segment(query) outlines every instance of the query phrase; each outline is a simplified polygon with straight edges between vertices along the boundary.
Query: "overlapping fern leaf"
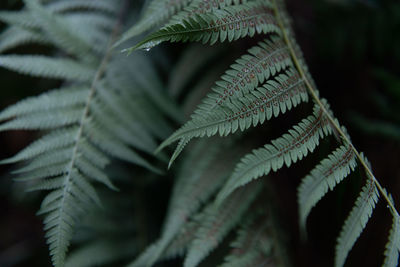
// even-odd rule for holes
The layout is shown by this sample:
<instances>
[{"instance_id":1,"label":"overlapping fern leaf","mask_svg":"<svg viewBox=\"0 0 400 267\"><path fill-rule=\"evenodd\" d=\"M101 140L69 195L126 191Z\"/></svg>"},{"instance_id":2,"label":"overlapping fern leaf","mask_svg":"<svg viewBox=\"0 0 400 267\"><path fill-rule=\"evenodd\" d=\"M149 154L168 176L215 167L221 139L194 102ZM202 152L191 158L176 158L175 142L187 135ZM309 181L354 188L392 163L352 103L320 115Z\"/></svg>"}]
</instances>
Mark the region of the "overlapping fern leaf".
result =
<instances>
[{"instance_id":1,"label":"overlapping fern leaf","mask_svg":"<svg viewBox=\"0 0 400 267\"><path fill-rule=\"evenodd\" d=\"M149 49L165 41L176 42L184 42L188 41L212 44L227 41L231 42L240 38L251 37L256 33L266 35L265 40L252 48L232 65L215 85L187 122L160 145L158 151L178 140L178 145L170 160L170 165L193 138L218 135L224 136L263 124L273 117L277 117L311 98L314 105L313 113L279 138L243 157L217 194L216 205L224 206L230 198L235 196L256 179L278 170L284 165L290 168L293 163L301 160L316 149L321 138L333 133L341 146L320 163L302 182L298 191L300 210L300 225L304 228L308 214L324 195L353 171L357 163L366 173L367 184L362 190L339 236L336 251L335 266L343 266L348 254L371 216L379 195L382 195L387 202L394 218L393 227L390 233L386 251L385 266L397 266L399 234L398 229L398 213L388 194L374 177L366 158L354 147L345 129L333 115L327 102L320 97L293 33L283 1L222 1L220 6L214 0L215 6L201 6L202 1L193 0L188 6L174 16L159 30L154 32L129 50L142 49ZM210 232L193 222L185 225L180 237L170 243L177 248L171 251L167 248L164 253L173 254L182 250L187 251L185 266L195 266L209 253L210 245L204 238ZM207 221L203 216L199 215L198 220ZM197 237L194 233L201 233L201 237Z\"/></svg>"},{"instance_id":2,"label":"overlapping fern leaf","mask_svg":"<svg viewBox=\"0 0 400 267\"><path fill-rule=\"evenodd\" d=\"M29 190L45 190L49 192L43 201L38 213L44 215L44 227L52 261L55 266L63 266L66 254L75 225L94 202L100 206L101 202L93 185L96 180L114 190L118 190L103 170L113 157L127 161L158 173L160 171L139 153L152 154L156 146L156 138L165 138L171 131L164 114L177 115L175 107L168 99L164 99L157 76L148 59L140 55L129 59L109 49L119 30L118 15L120 2L111 3L107 1L60 1L44 5L35 0L26 0L24 9L19 12L1 11L0 20L11 25L2 36L18 33L13 40L3 39L0 45L3 51L29 43L45 44L55 52L51 55L19 55L9 54L0 56L0 66L24 74L42 78L59 80L63 83L59 88L21 101L7 108L0 113L0 131L13 130L44 130L44 135L14 156L0 163L24 163L16 172L18 181L30 181Z\"/></svg>"},{"instance_id":3,"label":"overlapping fern leaf","mask_svg":"<svg viewBox=\"0 0 400 267\"><path fill-rule=\"evenodd\" d=\"M181 41L184 42L189 41L194 42L194 41L213 44L217 42L231 41L248 36L252 37L256 34L276 32L280 31L273 17L273 13L270 1L257 0L238 5L228 6L202 14L195 13L194 15L182 20L181 23L170 24L151 34L135 46L128 50L131 51L137 49L144 49L148 50L162 42L168 41L175 42Z\"/></svg>"},{"instance_id":4,"label":"overlapping fern leaf","mask_svg":"<svg viewBox=\"0 0 400 267\"><path fill-rule=\"evenodd\" d=\"M259 214L255 210L250 210L252 213L244 220L242 222L241 226L237 232L237 237L230 243L231 250L225 258L224 263L219 266L224 267L257 266L261 266L267 264L275 264L276 262L274 252L274 248L276 245L276 241L271 233L274 231L271 221L271 215L263 206L264 211Z\"/></svg>"},{"instance_id":5,"label":"overlapping fern leaf","mask_svg":"<svg viewBox=\"0 0 400 267\"><path fill-rule=\"evenodd\" d=\"M160 239L148 248L131 266L150 266L156 262L164 253L179 233L181 229L187 222L189 218L193 217L203 203L207 202L210 198L227 178L232 167L240 154L240 148L228 153L226 150L229 146L229 142L220 142L220 140L215 139L211 140L200 140L191 150L180 169L171 198L169 208Z\"/></svg>"},{"instance_id":6,"label":"overlapping fern leaf","mask_svg":"<svg viewBox=\"0 0 400 267\"><path fill-rule=\"evenodd\" d=\"M69 253L65 263L65 267L79 267L102 266L110 265L115 266L119 261L131 259L132 253L137 251L140 243L137 237L138 226L135 222L136 213L129 213L130 208L135 205L137 198L131 196L135 189L118 192L118 197L111 191L106 188L98 187L97 190L103 204L103 207L93 206L90 213L78 224L72 243L76 248ZM125 187L129 187L132 177L121 178L117 181ZM145 179L146 177L135 174L136 178ZM121 211L125 211L124 216L121 216Z\"/></svg>"},{"instance_id":7,"label":"overlapping fern leaf","mask_svg":"<svg viewBox=\"0 0 400 267\"><path fill-rule=\"evenodd\" d=\"M141 34L157 26L166 21L179 11L181 10L191 2L194 0L160 0L158 1L153 1L145 7L145 10L144 10L140 20L136 23L127 31L124 34L121 38L116 44L117 45L121 44L129 39Z\"/></svg>"}]
</instances>

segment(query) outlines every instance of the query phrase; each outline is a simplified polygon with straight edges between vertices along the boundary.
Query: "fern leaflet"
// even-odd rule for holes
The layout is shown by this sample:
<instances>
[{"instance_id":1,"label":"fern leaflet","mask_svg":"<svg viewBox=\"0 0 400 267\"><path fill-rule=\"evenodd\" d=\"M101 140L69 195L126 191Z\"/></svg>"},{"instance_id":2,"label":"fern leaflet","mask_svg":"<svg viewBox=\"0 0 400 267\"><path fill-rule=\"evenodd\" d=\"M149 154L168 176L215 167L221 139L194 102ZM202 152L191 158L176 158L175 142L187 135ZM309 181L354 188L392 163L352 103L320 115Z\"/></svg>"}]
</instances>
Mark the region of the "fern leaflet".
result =
<instances>
[{"instance_id":1,"label":"fern leaflet","mask_svg":"<svg viewBox=\"0 0 400 267\"><path fill-rule=\"evenodd\" d=\"M314 114L303 120L286 134L260 149L255 150L250 154L244 156L235 168L234 172L219 193L217 197L217 203L221 203L225 198L238 188L261 176L268 175L271 170L276 171L281 168L285 164L289 167L293 163L307 156L309 152L314 151L315 147L319 145L319 139L331 133L331 129L325 117L316 105L314 109Z\"/></svg>"},{"instance_id":2,"label":"fern leaflet","mask_svg":"<svg viewBox=\"0 0 400 267\"><path fill-rule=\"evenodd\" d=\"M48 78L59 79L67 79L85 82L89 82L91 77L93 77L95 73L95 69L90 66L80 64L73 60L62 58L54 58L45 56L35 55L2 55L0 58L0 66L23 74Z\"/></svg>"},{"instance_id":3,"label":"fern leaflet","mask_svg":"<svg viewBox=\"0 0 400 267\"><path fill-rule=\"evenodd\" d=\"M338 238L336 249L335 262L335 266L343 266L349 252L365 227L368 221L371 216L376 204L378 200L379 194L373 181L368 180L366 185L363 188L353 208L345 222Z\"/></svg>"},{"instance_id":4,"label":"fern leaflet","mask_svg":"<svg viewBox=\"0 0 400 267\"><path fill-rule=\"evenodd\" d=\"M144 49L148 50L162 42L169 41L174 42L183 41L181 42L192 41L214 44L218 41L223 42L227 40L230 42L246 36L254 37L254 34L275 32L276 34L280 31L272 15L271 5L267 1L257 0L256 1L236 6L229 6L210 13L202 14L196 14L179 24L175 24L166 26L149 36L132 48L127 50L131 52L137 49Z\"/></svg>"},{"instance_id":5,"label":"fern leaflet","mask_svg":"<svg viewBox=\"0 0 400 267\"><path fill-rule=\"evenodd\" d=\"M211 112L203 112L201 104L198 110L192 115L192 119L183 126L161 144L159 150L179 139L184 140L186 143L193 138L207 136L209 137L218 133L222 136L234 133L239 129L243 131L258 124L261 124L275 116L276 117L280 114L285 112L296 106L301 102L306 102L308 98L304 84L296 72L292 70L288 70L287 74L280 74L273 80L269 80L261 87L246 94L241 98L218 108ZM171 159L170 164L178 156L182 146L179 145Z\"/></svg>"},{"instance_id":6,"label":"fern leaflet","mask_svg":"<svg viewBox=\"0 0 400 267\"><path fill-rule=\"evenodd\" d=\"M167 20L186 6L193 0L153 0L147 7L139 21L127 31L123 35L119 41L115 44L116 46L121 44L126 41L151 29Z\"/></svg>"},{"instance_id":7,"label":"fern leaflet","mask_svg":"<svg viewBox=\"0 0 400 267\"><path fill-rule=\"evenodd\" d=\"M385 267L394 267L398 265L398 261L400 249L400 217L396 214L397 215L393 215L393 221L389 236L389 241L386 246L385 253L385 259L383 265Z\"/></svg>"},{"instance_id":8,"label":"fern leaflet","mask_svg":"<svg viewBox=\"0 0 400 267\"><path fill-rule=\"evenodd\" d=\"M261 191L262 185L261 181L256 181L243 188L242 188L233 194L218 208L212 203L203 211L203 215L201 217L200 226L196 232L195 238L190 245L184 261L184 267L190 267L197 266L222 240L226 235L238 222L256 196Z\"/></svg>"},{"instance_id":9,"label":"fern leaflet","mask_svg":"<svg viewBox=\"0 0 400 267\"><path fill-rule=\"evenodd\" d=\"M103 50L99 55L99 49L93 49L89 41L99 35L97 48L107 44L100 44L99 40L107 40L111 31L97 30L99 23L89 23L77 31L72 31L76 24L67 17L72 16L68 11L86 7L88 21L98 19L93 10L103 10L107 6L100 3L92 5L78 5L73 1L65 5L59 3L58 10L63 13L53 13L48 5L44 6L35 1L26 1L27 9L18 15L26 13L33 26L24 28L27 32L44 34L46 41L55 47L63 50L76 59L66 57L58 58L36 55L10 55L0 56L0 66L25 74L46 78L54 78L66 81L65 86L36 97L29 98L9 107L0 113L0 131L19 129L38 130L36 129L51 130L47 134L27 147L12 158L1 161L2 164L29 161L16 172L18 181L31 181L30 190L46 190L50 191L45 198L38 213L44 215L44 227L54 266L63 266L66 254L75 225L94 203L101 205L100 200L91 182L97 181L116 191L116 188L103 170L110 161L109 157L114 156L157 172L160 172L132 149L140 149L150 154L155 147L155 142L148 126L152 121L138 113L154 115L154 120L160 120L159 127L163 127L162 131L156 130L159 134L169 134L167 123L154 107L154 103L168 107L174 106L166 100L157 100L139 90L137 86L131 87L136 76L134 67L124 68L123 64L119 65L118 75L113 75L119 57L110 50ZM157 80L155 74L147 66L147 72L142 72L141 79ZM133 98L142 105L122 104ZM13 45L21 45L23 41L15 41ZM108 25L108 17L102 26ZM91 32L83 37L85 31ZM144 60L140 66L145 66ZM100 17L106 15L99 13Z\"/></svg>"},{"instance_id":10,"label":"fern leaflet","mask_svg":"<svg viewBox=\"0 0 400 267\"><path fill-rule=\"evenodd\" d=\"M229 6L237 5L249 2L246 0L192 0L189 5L179 12L168 21L167 25L170 25L182 23L182 21L191 17L197 14L201 14L210 13L216 10Z\"/></svg>"},{"instance_id":11,"label":"fern leaflet","mask_svg":"<svg viewBox=\"0 0 400 267\"><path fill-rule=\"evenodd\" d=\"M50 44L48 39L38 32L34 31L30 31L23 28L17 26L13 26L3 31L0 35L0 53L19 46L27 44L34 43L44 45Z\"/></svg>"},{"instance_id":12,"label":"fern leaflet","mask_svg":"<svg viewBox=\"0 0 400 267\"><path fill-rule=\"evenodd\" d=\"M229 171L233 166L234 159L230 158L238 153L226 153L223 149L226 145L216 140L202 140L192 148L188 157L184 162L174 187L169 207L160 239L148 248L131 266L152 266L158 259L174 238L178 235L181 228L192 215L195 212L199 209L202 203L206 202L210 197L229 175ZM232 157L237 158L237 156Z\"/></svg>"},{"instance_id":13,"label":"fern leaflet","mask_svg":"<svg viewBox=\"0 0 400 267\"><path fill-rule=\"evenodd\" d=\"M317 166L313 169L309 175L302 179L302 183L298 188L298 198L300 218L300 225L303 231L305 229L306 220L311 210L316 204L328 191L328 189L333 190L336 185L340 182L352 171L353 171L356 165L355 156L351 147L347 145L348 146L342 146L335 151L325 159Z\"/></svg>"},{"instance_id":14,"label":"fern leaflet","mask_svg":"<svg viewBox=\"0 0 400 267\"><path fill-rule=\"evenodd\" d=\"M77 35L73 29L65 20L62 16L57 16L51 13L35 1L24 1L28 9L32 11L33 20L37 22L39 26L45 33L49 39L51 39L54 44L72 55L75 55L77 58L90 60L96 62L96 58L90 53L92 50L92 45L82 38Z\"/></svg>"},{"instance_id":15,"label":"fern leaflet","mask_svg":"<svg viewBox=\"0 0 400 267\"><path fill-rule=\"evenodd\" d=\"M233 248L225 258L224 263L219 266L221 267L230 267L253 266L259 266L261 262L265 262L268 258L272 259L272 252L273 242L269 232L273 229L269 229L271 226L267 215L264 214L261 218L256 218L256 220L250 216L249 217L238 231L236 239L229 245Z\"/></svg>"}]
</instances>

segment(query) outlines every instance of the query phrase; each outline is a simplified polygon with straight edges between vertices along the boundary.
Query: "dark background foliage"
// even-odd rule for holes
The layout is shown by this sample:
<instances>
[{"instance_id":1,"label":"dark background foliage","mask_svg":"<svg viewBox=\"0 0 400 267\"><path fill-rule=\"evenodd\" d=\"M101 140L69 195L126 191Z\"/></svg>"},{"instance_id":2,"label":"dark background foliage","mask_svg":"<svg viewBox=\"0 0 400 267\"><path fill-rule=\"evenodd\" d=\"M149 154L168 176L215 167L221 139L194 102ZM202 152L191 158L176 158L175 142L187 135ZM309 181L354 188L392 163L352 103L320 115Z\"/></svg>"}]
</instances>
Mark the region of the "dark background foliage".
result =
<instances>
[{"instance_id":1,"label":"dark background foliage","mask_svg":"<svg viewBox=\"0 0 400 267\"><path fill-rule=\"evenodd\" d=\"M338 119L347 127L355 145L368 156L376 176L385 187L390 189L399 208L400 204L400 92L400 3L396 1L302 1L292 0L288 2L298 39L322 96L328 99ZM275 200L283 231L287 231L286 239L292 258L293 266L329 266L333 263L335 240L364 180L362 173L355 172L333 192L328 194L315 209L308 220L308 240L301 240L298 229L296 190L301 178L312 168L312 164L328 153L331 144L325 142L317 152L301 164L270 176L276 195ZM9 166L0 166L0 209L2 213L0 223L0 266L50 266L41 220L34 215L40 203L34 194L21 194L22 186L12 183ZM137 226L138 250L142 249L157 236L166 207L172 179L165 179L157 182L138 184L134 194L136 198L132 205ZM390 225L390 215L381 201L366 229L350 254L347 266L379 266L382 262L383 251ZM43 81L19 75L0 69L0 105L1 109L25 96L38 94L42 90L58 86L56 81ZM5 158L14 154L34 139L37 133L17 131L0 134L0 158ZM0 1L0 9L18 9L22 4L18 1ZM45 48L28 46L23 49L24 53L46 52ZM168 46L171 61L175 60L178 49ZM284 118L277 123L287 128Z\"/></svg>"}]
</instances>

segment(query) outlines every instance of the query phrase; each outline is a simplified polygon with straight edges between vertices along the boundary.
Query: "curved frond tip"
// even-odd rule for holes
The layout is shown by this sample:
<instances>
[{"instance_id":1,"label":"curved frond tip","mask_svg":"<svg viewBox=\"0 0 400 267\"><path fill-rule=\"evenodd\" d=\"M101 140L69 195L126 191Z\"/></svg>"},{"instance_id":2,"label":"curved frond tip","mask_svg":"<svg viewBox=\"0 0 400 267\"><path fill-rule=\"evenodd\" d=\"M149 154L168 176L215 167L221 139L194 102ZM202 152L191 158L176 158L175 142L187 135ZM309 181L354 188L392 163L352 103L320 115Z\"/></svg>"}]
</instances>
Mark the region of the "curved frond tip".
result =
<instances>
[{"instance_id":1,"label":"curved frond tip","mask_svg":"<svg viewBox=\"0 0 400 267\"><path fill-rule=\"evenodd\" d=\"M298 199L300 218L300 226L302 231L305 231L306 220L311 210L328 191L329 189L333 190L335 186L343 180L349 173L355 169L356 163L355 156L351 146L347 145L340 147L325 159L321 161L321 163L312 170L310 174L303 179L300 186L298 188Z\"/></svg>"},{"instance_id":2,"label":"curved frond tip","mask_svg":"<svg viewBox=\"0 0 400 267\"><path fill-rule=\"evenodd\" d=\"M393 221L391 229L389 234L388 243L386 244L385 255L385 259L383 265L383 267L394 267L398 265L398 262L400 250L400 219L399 215L395 214L393 214Z\"/></svg>"},{"instance_id":3,"label":"curved frond tip","mask_svg":"<svg viewBox=\"0 0 400 267\"><path fill-rule=\"evenodd\" d=\"M343 226L337 241L336 251L335 258L335 267L342 267L344 264L348 254L364 229L371 216L379 197L379 194L375 185L373 181L369 179L366 184L363 188L353 207L353 208L345 222Z\"/></svg>"}]
</instances>

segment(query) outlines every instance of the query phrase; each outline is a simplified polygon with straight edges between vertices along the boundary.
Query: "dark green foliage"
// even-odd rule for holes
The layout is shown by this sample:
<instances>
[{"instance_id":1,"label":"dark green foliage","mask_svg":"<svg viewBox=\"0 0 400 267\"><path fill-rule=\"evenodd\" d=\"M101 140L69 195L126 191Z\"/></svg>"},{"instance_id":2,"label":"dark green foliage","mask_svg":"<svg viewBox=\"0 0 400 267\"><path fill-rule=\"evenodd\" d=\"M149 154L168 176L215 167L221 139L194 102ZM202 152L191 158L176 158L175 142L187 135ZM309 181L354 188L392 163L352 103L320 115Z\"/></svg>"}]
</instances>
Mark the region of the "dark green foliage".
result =
<instances>
[{"instance_id":1,"label":"dark green foliage","mask_svg":"<svg viewBox=\"0 0 400 267\"><path fill-rule=\"evenodd\" d=\"M319 93L298 44L283 0L147 0L141 14L126 1L86 0L68 0L48 1L26 0L20 11L0 11L0 18L7 26L0 37L0 67L22 74L53 81L58 84L56 88L18 102L0 111L0 131L19 130L40 130L40 137L14 156L0 161L1 164L20 163L14 173L16 181L25 181L27 191L47 191L38 213L44 217L44 230L54 266L88 266L109 265L150 266L179 256L184 266L212 265L229 266L288 266L284 240L275 202L287 201L274 196L271 179L284 168L295 169L324 142L327 154L315 153L309 174L302 179L298 188L299 228L305 233L307 219L312 209L331 190L358 168L366 181L337 238L335 266L343 266L351 250L369 221L380 196L393 219L384 256L384 266L396 266L400 247L399 216L391 196L374 175L367 159L353 144L347 131L336 118L328 103ZM183 52L180 64L170 64L177 59L154 47L164 42L200 42L203 46L192 46ZM163 226L159 232L161 216L154 211L154 205L166 205L168 186L172 186ZM175 142L179 143L169 161L169 170L165 173L160 170L168 158L160 151ZM27 45L45 47L45 53L19 53ZM240 50L229 55L238 59L227 62L224 58L235 40ZM183 105L186 112L195 110L186 123L182 112L170 95ZM115 49L132 38L136 43L122 53ZM273 129L273 120L285 119L287 126ZM134 25L126 25L127 18L134 20ZM147 31L148 35L138 41L138 37ZM226 43L212 48L205 46ZM74 250L67 254L70 245ZM208 85L218 77L213 86Z\"/></svg>"}]
</instances>

